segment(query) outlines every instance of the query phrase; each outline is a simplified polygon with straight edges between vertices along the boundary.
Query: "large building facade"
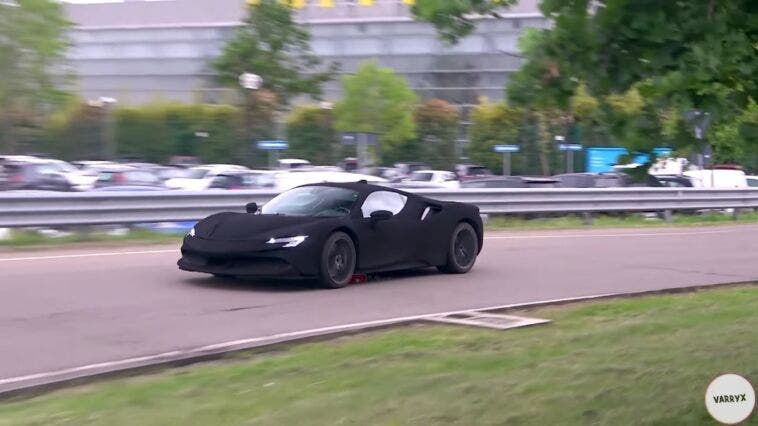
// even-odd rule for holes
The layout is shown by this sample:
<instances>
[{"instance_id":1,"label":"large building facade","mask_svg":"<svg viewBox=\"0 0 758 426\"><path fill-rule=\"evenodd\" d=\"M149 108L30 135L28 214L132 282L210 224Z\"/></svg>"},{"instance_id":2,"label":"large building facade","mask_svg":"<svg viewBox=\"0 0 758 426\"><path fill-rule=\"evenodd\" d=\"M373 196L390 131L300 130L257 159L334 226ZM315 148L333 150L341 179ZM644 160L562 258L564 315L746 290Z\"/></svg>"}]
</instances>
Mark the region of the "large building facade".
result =
<instances>
[{"instance_id":1,"label":"large building facade","mask_svg":"<svg viewBox=\"0 0 758 426\"><path fill-rule=\"evenodd\" d=\"M128 0L112 3L66 4L68 18L76 25L71 34L73 45L68 59L77 75L76 90L86 99L108 97L117 98L120 104L139 104L157 100L172 100L184 102L233 102L234 89L221 87L215 80L210 61L219 54L224 44L233 34L246 12L244 0ZM455 46L444 45L431 25L413 21L407 5L401 0L375 0L369 7L352 0L336 0L331 8L321 7L319 0L309 0L297 12L297 18L312 34L312 49L324 60L338 63L342 74L354 72L362 61L374 59L381 65L392 68L405 78L421 99L441 98L459 106L464 112L482 96L495 100L501 99L510 74L520 67L516 41L526 27L546 27L547 22L539 13L536 0L524 0L503 14L503 19L482 19L475 33L463 39ZM327 100L337 100L341 94L341 84L338 78L326 85L324 95Z\"/></svg>"}]
</instances>

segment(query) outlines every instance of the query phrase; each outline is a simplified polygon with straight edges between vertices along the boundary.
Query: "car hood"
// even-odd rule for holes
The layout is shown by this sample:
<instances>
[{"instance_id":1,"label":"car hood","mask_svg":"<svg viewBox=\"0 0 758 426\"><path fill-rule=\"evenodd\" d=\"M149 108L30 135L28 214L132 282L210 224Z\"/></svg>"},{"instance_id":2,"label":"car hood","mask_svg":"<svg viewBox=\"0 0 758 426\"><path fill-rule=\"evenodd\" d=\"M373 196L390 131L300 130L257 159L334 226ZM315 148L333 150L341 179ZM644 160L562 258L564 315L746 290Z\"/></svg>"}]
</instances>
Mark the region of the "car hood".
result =
<instances>
[{"instance_id":1,"label":"car hood","mask_svg":"<svg viewBox=\"0 0 758 426\"><path fill-rule=\"evenodd\" d=\"M328 219L320 218L297 216L266 215L227 212L213 215L199 222L195 227L195 235L199 238L218 240L245 240L256 239L267 240L273 237L280 237L295 236L307 231L308 226Z\"/></svg>"}]
</instances>

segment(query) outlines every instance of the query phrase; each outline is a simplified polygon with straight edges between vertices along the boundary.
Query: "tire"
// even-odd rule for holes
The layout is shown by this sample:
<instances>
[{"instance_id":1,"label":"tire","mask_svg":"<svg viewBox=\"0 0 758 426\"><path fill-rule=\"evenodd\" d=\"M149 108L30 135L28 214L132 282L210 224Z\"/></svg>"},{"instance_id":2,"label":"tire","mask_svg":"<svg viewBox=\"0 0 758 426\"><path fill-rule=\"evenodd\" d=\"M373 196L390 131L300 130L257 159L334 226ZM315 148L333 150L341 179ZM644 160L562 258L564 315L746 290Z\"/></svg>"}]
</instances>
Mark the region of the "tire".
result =
<instances>
[{"instance_id":1,"label":"tire","mask_svg":"<svg viewBox=\"0 0 758 426\"><path fill-rule=\"evenodd\" d=\"M321 252L319 281L322 287L333 289L345 287L351 280L356 267L356 252L354 244L351 238L343 232L335 232L328 237Z\"/></svg>"},{"instance_id":2,"label":"tire","mask_svg":"<svg viewBox=\"0 0 758 426\"><path fill-rule=\"evenodd\" d=\"M461 222L455 228L451 236L447 254L447 264L438 267L439 272L454 274L461 274L466 273L471 270L475 263L479 248L479 242L478 237L473 227L469 224L465 222Z\"/></svg>"}]
</instances>

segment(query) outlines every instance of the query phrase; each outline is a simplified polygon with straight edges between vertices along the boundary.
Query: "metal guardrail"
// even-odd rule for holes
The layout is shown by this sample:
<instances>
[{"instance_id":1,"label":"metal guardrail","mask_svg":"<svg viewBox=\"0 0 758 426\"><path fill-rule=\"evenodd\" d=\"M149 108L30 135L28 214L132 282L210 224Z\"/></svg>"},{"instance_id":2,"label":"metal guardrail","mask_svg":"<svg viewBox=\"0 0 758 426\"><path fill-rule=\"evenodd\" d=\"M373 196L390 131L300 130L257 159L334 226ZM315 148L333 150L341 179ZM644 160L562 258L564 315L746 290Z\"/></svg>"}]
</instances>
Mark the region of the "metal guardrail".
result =
<instances>
[{"instance_id":1,"label":"metal guardrail","mask_svg":"<svg viewBox=\"0 0 758 426\"><path fill-rule=\"evenodd\" d=\"M43 195L36 193L0 193L0 227L21 227L44 226L122 224L197 220L220 211L243 211L247 202L265 203L278 194L272 191L217 191L195 192L173 191L124 193L52 193ZM465 202L477 205L483 214L557 213L630 212L741 208L758 208L758 189L723 189L619 188L593 189L476 189L454 190L428 189L411 191L439 200Z\"/></svg>"}]
</instances>

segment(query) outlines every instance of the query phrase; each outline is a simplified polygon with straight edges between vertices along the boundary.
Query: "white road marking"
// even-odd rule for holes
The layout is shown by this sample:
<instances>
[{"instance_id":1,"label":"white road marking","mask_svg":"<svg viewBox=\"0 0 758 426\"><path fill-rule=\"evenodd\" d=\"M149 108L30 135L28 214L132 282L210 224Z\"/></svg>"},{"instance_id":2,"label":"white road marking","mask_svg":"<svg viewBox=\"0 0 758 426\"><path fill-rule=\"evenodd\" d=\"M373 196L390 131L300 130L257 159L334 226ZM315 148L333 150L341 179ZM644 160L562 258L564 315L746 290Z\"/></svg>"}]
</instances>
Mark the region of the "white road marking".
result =
<instances>
[{"instance_id":1,"label":"white road marking","mask_svg":"<svg viewBox=\"0 0 758 426\"><path fill-rule=\"evenodd\" d=\"M635 233L600 234L569 234L547 235L534 235L520 236L516 235L504 236L495 236L485 237L485 240L496 239L538 239L561 238L601 238L636 237L663 236L685 236L694 235L715 234L719 234L736 232L738 230L714 230L712 231L676 232Z\"/></svg>"},{"instance_id":2,"label":"white road marking","mask_svg":"<svg viewBox=\"0 0 758 426\"><path fill-rule=\"evenodd\" d=\"M743 227L742 229L717 230L700 231L678 232L659 232L637 233L592 234L568 234L546 235L518 235L496 236L488 236L483 239L488 240L509 240L532 239L579 238L608 238L631 237L681 236L731 233L746 231ZM20 257L0 258L0 262L44 260L72 259L94 257L121 256L132 255L178 253L178 248L173 250L128 251L124 252L88 253L62 255Z\"/></svg>"},{"instance_id":3,"label":"white road marking","mask_svg":"<svg viewBox=\"0 0 758 426\"><path fill-rule=\"evenodd\" d=\"M114 252L98 253L88 253L76 254L62 255L42 256L22 257L0 258L0 262L22 261L39 260L69 259L76 258L99 257L114 256L134 255L149 254L174 253L179 253L179 248L171 250L161 250L139 251Z\"/></svg>"},{"instance_id":4,"label":"white road marking","mask_svg":"<svg viewBox=\"0 0 758 426\"><path fill-rule=\"evenodd\" d=\"M544 300L540 301L501 305L437 313L400 317L388 319L353 323L271 335L230 341L208 345L186 350L177 350L156 354L113 361L90 364L81 366L8 378L0 379L0 386L31 381L53 382L57 379L62 380L74 376L79 377L77 373L112 371L132 367L149 365L165 361L185 359L197 356L217 354L232 350L253 347L257 344L277 343L307 337L312 337L346 331L352 331L369 328L421 320L430 317L446 316L474 311L488 311L562 303L585 301L602 298L619 296L625 293L609 293L596 295Z\"/></svg>"}]
</instances>

